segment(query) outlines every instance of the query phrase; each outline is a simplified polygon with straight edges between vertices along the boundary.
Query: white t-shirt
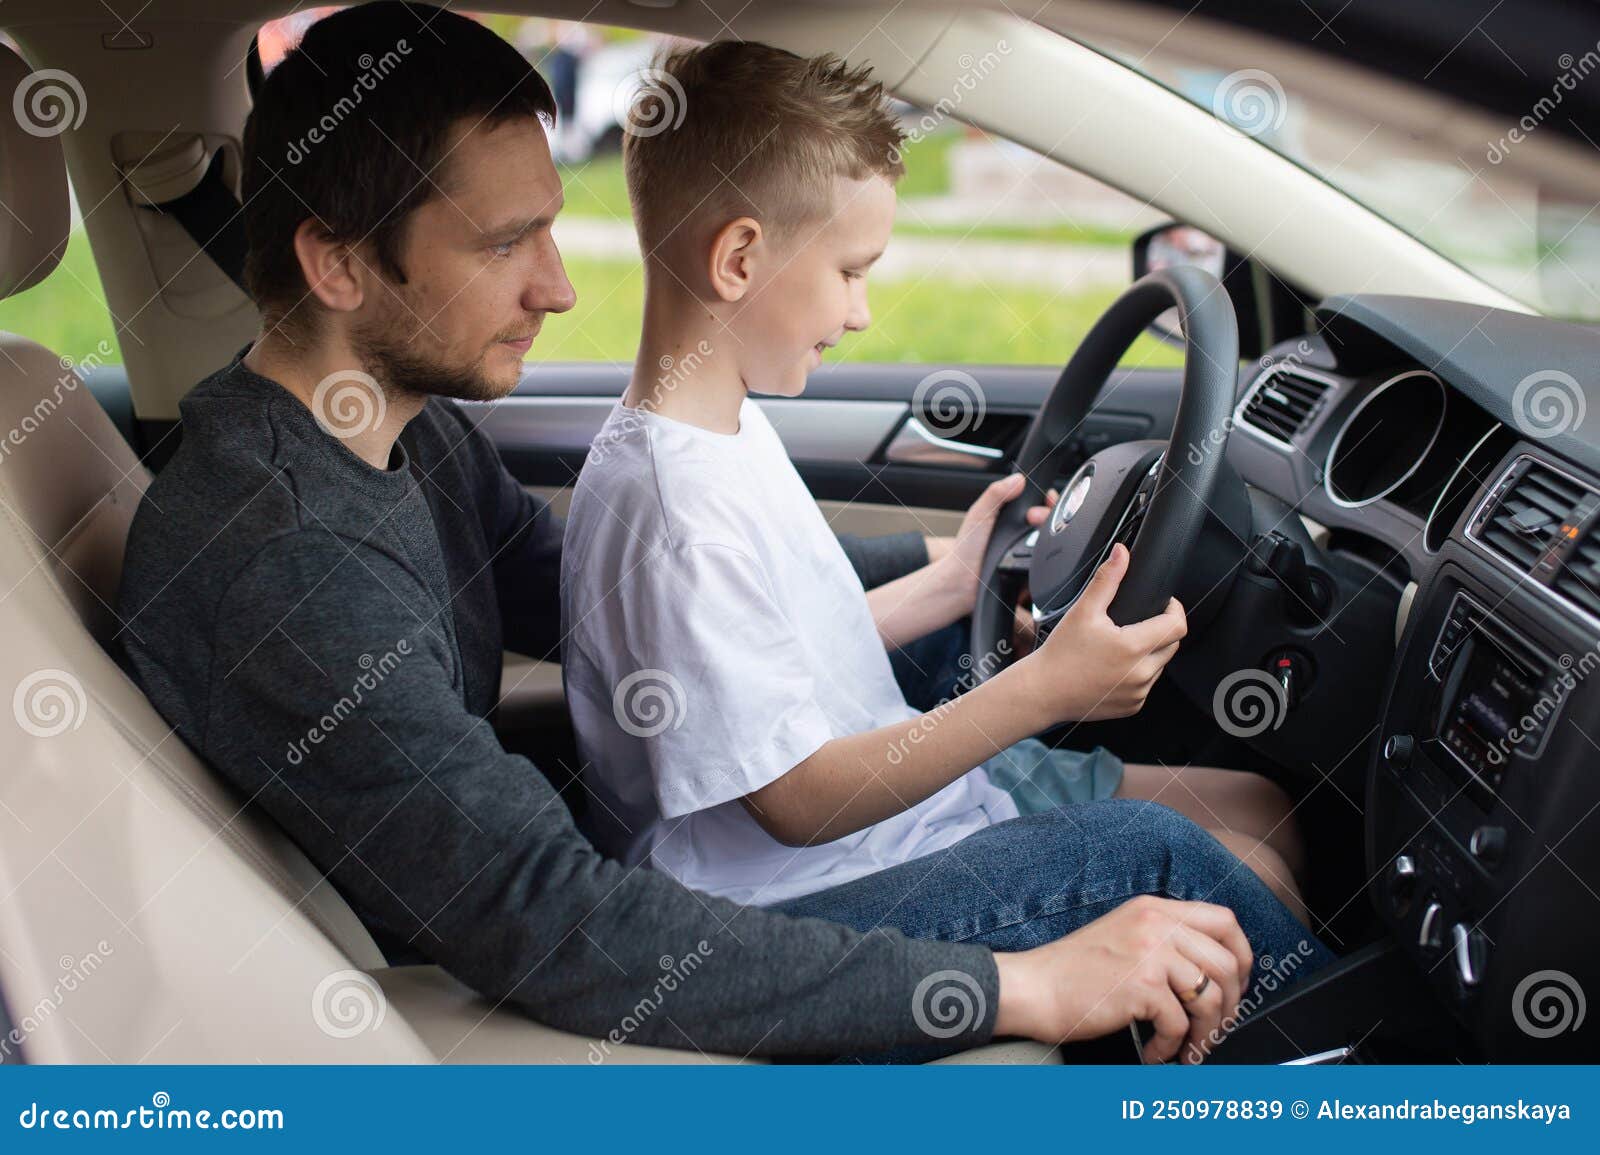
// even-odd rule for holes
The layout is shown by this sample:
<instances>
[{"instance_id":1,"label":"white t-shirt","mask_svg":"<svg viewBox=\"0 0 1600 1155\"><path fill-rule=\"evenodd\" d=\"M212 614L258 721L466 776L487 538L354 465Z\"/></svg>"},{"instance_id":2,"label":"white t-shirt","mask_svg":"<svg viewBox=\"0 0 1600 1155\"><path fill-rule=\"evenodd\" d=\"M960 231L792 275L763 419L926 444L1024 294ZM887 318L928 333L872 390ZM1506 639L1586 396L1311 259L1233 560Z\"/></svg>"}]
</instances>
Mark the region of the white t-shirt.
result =
<instances>
[{"instance_id":1,"label":"white t-shirt","mask_svg":"<svg viewBox=\"0 0 1600 1155\"><path fill-rule=\"evenodd\" d=\"M630 865L645 860L694 889L762 906L827 888L952 845L980 828L1018 815L1013 800L977 768L911 809L836 841L802 848L787 847L767 834L738 799L779 778L827 742L918 716L899 690L859 579L757 403L744 400L737 434L716 434L645 410L616 406L603 427L577 484L567 523L562 561L563 675L602 848Z\"/></svg>"}]
</instances>

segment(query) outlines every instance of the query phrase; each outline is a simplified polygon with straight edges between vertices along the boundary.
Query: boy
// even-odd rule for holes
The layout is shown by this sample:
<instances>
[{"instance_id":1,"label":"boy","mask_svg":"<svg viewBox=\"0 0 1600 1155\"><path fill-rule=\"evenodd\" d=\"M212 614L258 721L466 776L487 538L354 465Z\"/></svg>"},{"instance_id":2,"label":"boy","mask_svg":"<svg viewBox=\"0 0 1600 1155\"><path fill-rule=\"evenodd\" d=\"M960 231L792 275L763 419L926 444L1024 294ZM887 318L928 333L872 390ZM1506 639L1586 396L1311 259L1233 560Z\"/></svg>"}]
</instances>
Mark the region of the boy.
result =
<instances>
[{"instance_id":1,"label":"boy","mask_svg":"<svg viewBox=\"0 0 1600 1155\"><path fill-rule=\"evenodd\" d=\"M603 847L629 863L647 862L694 888L752 905L783 903L949 847L983 828L1057 805L1119 797L1157 797L1194 817L1249 862L1293 909L1299 905L1288 861L1299 854L1283 793L1258 776L1200 768L1125 767L1109 752L1052 751L1028 736L1061 722L1135 714L1186 630L1181 606L1124 628L1105 615L1128 558L1120 545L1046 643L993 678L925 716L906 705L886 652L965 617L975 602L979 567L997 511L1021 492L1020 474L992 483L967 514L956 538L925 568L866 593L750 392L797 396L828 348L869 323L864 277L890 239L902 134L869 73L828 57L807 60L763 45L728 41L671 54L635 115L652 127L674 120L650 102L682 101L678 127L630 134L624 146L627 180L646 263L643 336L629 390L598 436L574 494L562 557L563 671Z\"/></svg>"}]
</instances>

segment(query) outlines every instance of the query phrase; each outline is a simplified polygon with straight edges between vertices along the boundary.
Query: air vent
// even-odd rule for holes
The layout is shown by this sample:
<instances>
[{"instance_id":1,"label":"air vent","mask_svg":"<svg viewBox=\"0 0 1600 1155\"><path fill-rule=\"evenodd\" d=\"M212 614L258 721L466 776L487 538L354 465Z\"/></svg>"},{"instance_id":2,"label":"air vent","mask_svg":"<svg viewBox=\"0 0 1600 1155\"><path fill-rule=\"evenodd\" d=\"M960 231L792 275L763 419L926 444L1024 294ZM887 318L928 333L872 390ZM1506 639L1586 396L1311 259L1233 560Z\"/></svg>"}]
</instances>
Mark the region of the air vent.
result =
<instances>
[{"instance_id":1,"label":"air vent","mask_svg":"<svg viewBox=\"0 0 1600 1155\"><path fill-rule=\"evenodd\" d=\"M1291 449L1293 438L1306 428L1322 400L1334 384L1333 380L1281 362L1269 367L1252 387L1238 413L1238 420Z\"/></svg>"},{"instance_id":2,"label":"air vent","mask_svg":"<svg viewBox=\"0 0 1600 1155\"><path fill-rule=\"evenodd\" d=\"M1600 536L1592 529L1583 536L1554 583L1554 588L1557 593L1594 617L1600 618Z\"/></svg>"},{"instance_id":3,"label":"air vent","mask_svg":"<svg viewBox=\"0 0 1600 1155\"><path fill-rule=\"evenodd\" d=\"M1596 496L1590 487L1527 456L1519 458L1496 485L1484 507L1479 512L1473 528L1480 543L1509 562L1518 573L1532 574L1537 567L1546 571L1541 578L1555 572L1560 555L1591 508Z\"/></svg>"}]
</instances>

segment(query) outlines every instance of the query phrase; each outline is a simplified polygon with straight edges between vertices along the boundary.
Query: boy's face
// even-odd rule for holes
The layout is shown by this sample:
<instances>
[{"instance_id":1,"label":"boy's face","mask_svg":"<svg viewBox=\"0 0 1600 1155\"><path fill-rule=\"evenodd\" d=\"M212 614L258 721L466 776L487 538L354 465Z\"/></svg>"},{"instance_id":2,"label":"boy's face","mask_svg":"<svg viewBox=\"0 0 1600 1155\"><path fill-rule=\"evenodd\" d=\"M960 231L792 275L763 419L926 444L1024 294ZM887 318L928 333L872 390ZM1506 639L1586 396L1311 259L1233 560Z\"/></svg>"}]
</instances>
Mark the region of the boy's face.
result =
<instances>
[{"instance_id":1,"label":"boy's face","mask_svg":"<svg viewBox=\"0 0 1600 1155\"><path fill-rule=\"evenodd\" d=\"M803 392L809 372L821 364L824 349L837 343L845 332L864 330L870 322L866 291L866 273L887 246L894 219L895 191L889 180L875 175L863 180L835 178L830 213L821 223L799 227L779 245L772 245L758 266L751 290L728 323L741 343L737 350L746 387L761 393L794 396Z\"/></svg>"}]
</instances>

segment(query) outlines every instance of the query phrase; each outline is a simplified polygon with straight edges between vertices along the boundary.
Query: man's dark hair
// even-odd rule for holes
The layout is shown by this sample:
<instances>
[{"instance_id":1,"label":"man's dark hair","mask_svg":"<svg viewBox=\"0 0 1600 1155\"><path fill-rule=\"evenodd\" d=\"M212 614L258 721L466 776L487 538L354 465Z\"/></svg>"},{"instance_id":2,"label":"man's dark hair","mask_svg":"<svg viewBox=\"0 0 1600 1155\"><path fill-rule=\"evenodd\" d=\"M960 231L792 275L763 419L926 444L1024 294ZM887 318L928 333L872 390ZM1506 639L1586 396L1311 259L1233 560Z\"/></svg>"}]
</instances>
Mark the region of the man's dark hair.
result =
<instances>
[{"instance_id":1,"label":"man's dark hair","mask_svg":"<svg viewBox=\"0 0 1600 1155\"><path fill-rule=\"evenodd\" d=\"M410 212L438 193L449 133L462 119L488 127L523 117L553 122L556 107L547 84L514 47L475 21L430 5L384 1L350 7L316 22L262 83L244 131L243 211L248 251L245 268L246 287L270 323L280 323L309 290L294 252L293 237L301 222L312 218L341 242L371 241L382 273L397 284L406 280L397 255Z\"/></svg>"}]
</instances>

